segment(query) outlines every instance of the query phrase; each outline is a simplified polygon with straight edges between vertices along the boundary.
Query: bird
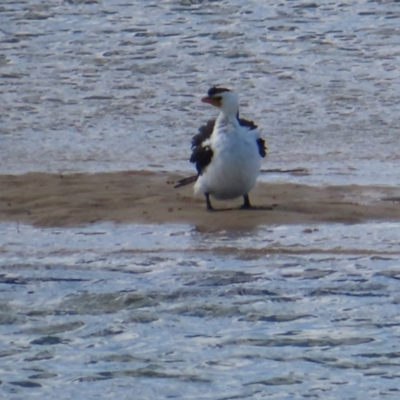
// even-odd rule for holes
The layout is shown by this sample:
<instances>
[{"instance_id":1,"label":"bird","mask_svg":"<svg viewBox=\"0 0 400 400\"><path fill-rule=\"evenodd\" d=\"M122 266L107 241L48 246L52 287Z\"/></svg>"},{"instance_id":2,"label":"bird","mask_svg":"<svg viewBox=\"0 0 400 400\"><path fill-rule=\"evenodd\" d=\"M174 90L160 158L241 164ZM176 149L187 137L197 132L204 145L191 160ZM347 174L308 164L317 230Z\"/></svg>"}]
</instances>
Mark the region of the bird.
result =
<instances>
[{"instance_id":1,"label":"bird","mask_svg":"<svg viewBox=\"0 0 400 400\"><path fill-rule=\"evenodd\" d=\"M261 166L261 159L267 155L267 149L265 141L260 135L257 125L253 122L240 117L239 112L239 102L237 94L232 90L222 87L213 86L208 91L206 96L200 100L217 108L219 112L217 119L212 119L199 128L199 132L192 138L192 153L189 161L196 165L197 175L180 180L175 187L176 188L195 182L194 189L195 194L203 193L206 200L206 208L209 212L215 210L211 203L210 195L217 200L229 200L242 197L244 201L240 209L252 209L249 197L249 193L255 185Z\"/></svg>"}]
</instances>

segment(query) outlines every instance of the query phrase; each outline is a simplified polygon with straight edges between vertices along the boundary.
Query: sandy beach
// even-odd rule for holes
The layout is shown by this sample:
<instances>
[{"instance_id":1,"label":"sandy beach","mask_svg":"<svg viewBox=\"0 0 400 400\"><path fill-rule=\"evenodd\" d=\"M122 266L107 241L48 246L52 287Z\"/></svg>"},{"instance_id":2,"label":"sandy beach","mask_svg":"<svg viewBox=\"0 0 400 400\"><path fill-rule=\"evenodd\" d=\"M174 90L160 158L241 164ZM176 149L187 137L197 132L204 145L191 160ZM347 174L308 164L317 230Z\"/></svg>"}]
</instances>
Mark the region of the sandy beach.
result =
<instances>
[{"instance_id":1,"label":"sandy beach","mask_svg":"<svg viewBox=\"0 0 400 400\"><path fill-rule=\"evenodd\" d=\"M280 224L302 224L322 222L354 223L369 220L400 220L399 190L395 187L383 186L330 186L318 187L287 183L269 183L259 182L250 195L254 210L238 210L242 199L230 202L212 202L220 211L208 213L205 209L204 199L195 197L192 191L192 185L177 189L173 187L182 175L163 172L133 171L123 171L108 173L84 173L68 174L30 173L22 175L0 175L0 220L31 224L35 226L79 226L108 221L118 223L148 223L152 224L175 223L188 223L205 230L232 229L248 229L259 225Z\"/></svg>"}]
</instances>

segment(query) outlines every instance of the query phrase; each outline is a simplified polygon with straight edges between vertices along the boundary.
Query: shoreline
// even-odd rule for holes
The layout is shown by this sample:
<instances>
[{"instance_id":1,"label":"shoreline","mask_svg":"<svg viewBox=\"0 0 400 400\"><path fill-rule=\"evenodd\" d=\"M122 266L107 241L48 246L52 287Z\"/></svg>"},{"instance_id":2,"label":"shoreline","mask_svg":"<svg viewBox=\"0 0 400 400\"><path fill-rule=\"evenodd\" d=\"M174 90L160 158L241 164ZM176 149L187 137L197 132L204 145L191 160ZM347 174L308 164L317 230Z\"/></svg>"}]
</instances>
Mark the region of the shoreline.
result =
<instances>
[{"instance_id":1,"label":"shoreline","mask_svg":"<svg viewBox=\"0 0 400 400\"><path fill-rule=\"evenodd\" d=\"M360 186L356 185L328 186L312 186L290 183L271 183L259 182L250 194L251 203L257 208L253 210L237 210L243 199L228 202L212 201L218 212L206 212L204 197L195 197L191 185L174 190L175 183L185 176L178 173L142 171L121 171L106 173L87 173L57 174L33 172L20 175L0 175L0 221L24 223L41 227L83 226L102 222L160 224L169 223L186 223L204 230L239 229L251 229L260 225L334 223L356 223L370 220L393 221L400 221L400 189L392 186Z\"/></svg>"}]
</instances>

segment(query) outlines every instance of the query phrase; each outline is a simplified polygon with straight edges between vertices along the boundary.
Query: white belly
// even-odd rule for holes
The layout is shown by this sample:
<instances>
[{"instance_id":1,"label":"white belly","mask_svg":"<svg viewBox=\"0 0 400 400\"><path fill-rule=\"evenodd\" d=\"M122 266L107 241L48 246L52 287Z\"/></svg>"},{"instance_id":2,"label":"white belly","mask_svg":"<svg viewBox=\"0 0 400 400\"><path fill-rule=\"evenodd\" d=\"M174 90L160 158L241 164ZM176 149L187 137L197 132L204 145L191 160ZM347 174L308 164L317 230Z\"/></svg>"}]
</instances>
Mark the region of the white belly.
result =
<instances>
[{"instance_id":1,"label":"white belly","mask_svg":"<svg viewBox=\"0 0 400 400\"><path fill-rule=\"evenodd\" d=\"M224 200L233 199L248 194L254 186L260 170L261 158L258 152L257 144L252 135L246 132L243 134L236 134L218 135L210 141L214 154L211 162L206 168L204 172L198 179L194 187L195 193L208 193L217 199Z\"/></svg>"}]
</instances>

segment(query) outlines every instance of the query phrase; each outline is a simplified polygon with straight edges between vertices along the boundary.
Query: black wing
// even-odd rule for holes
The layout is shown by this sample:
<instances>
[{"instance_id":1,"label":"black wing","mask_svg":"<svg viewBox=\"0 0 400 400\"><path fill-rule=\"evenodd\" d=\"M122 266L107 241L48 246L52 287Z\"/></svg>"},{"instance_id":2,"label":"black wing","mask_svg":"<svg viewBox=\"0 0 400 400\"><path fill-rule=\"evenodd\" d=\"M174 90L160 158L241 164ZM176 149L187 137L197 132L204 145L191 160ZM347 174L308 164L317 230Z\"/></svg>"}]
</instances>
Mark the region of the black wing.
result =
<instances>
[{"instance_id":1,"label":"black wing","mask_svg":"<svg viewBox=\"0 0 400 400\"><path fill-rule=\"evenodd\" d=\"M238 114L237 118L239 122L240 125L249 128L249 130L253 130L257 129L258 126L252 121L241 118L240 118ZM259 138L258 140L257 138L257 143L259 151L260 157L265 158L267 153L267 149L266 147L265 140L261 138Z\"/></svg>"},{"instance_id":2,"label":"black wing","mask_svg":"<svg viewBox=\"0 0 400 400\"><path fill-rule=\"evenodd\" d=\"M199 133L195 135L192 139L192 149L197 146L201 145L204 141L210 138L214 128L215 123L215 119L214 119L207 121L206 125L201 126L199 129Z\"/></svg>"},{"instance_id":3,"label":"black wing","mask_svg":"<svg viewBox=\"0 0 400 400\"><path fill-rule=\"evenodd\" d=\"M213 156L213 152L210 146L206 146L198 145L193 148L192 155L191 154L190 162L194 163L196 167L198 174L200 175L204 172L205 168L209 165L211 161Z\"/></svg>"},{"instance_id":4,"label":"black wing","mask_svg":"<svg viewBox=\"0 0 400 400\"><path fill-rule=\"evenodd\" d=\"M237 117L238 121L241 126L249 128L249 130L252 130L257 129L258 126L252 121L244 119L245 118L240 118L238 114Z\"/></svg>"},{"instance_id":5,"label":"black wing","mask_svg":"<svg viewBox=\"0 0 400 400\"><path fill-rule=\"evenodd\" d=\"M267 148L265 142L265 140L261 138L259 138L258 140L257 138L257 143L259 151L260 156L263 158L265 158L267 154Z\"/></svg>"},{"instance_id":6,"label":"black wing","mask_svg":"<svg viewBox=\"0 0 400 400\"><path fill-rule=\"evenodd\" d=\"M195 164L198 174L201 175L204 171L206 167L210 164L213 154L213 152L210 146L203 146L204 141L210 138L214 128L215 123L215 119L207 121L207 123L199 128L199 133L195 135L192 139L192 155L189 161Z\"/></svg>"}]
</instances>

